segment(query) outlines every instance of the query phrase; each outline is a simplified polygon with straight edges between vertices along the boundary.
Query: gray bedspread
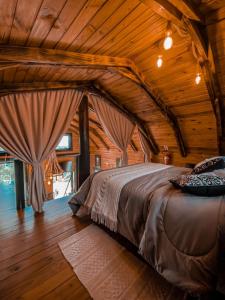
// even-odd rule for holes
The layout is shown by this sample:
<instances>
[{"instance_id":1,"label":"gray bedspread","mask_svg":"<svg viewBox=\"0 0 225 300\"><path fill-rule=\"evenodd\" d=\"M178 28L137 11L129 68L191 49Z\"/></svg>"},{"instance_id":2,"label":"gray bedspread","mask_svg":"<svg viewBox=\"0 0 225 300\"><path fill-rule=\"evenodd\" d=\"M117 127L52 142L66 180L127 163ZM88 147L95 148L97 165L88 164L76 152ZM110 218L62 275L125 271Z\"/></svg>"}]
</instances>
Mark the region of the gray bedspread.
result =
<instances>
[{"instance_id":1,"label":"gray bedspread","mask_svg":"<svg viewBox=\"0 0 225 300\"><path fill-rule=\"evenodd\" d=\"M131 242L138 247L140 253L148 263L156 269L162 276L175 285L183 289L194 292L203 293L208 291L217 287L225 294L225 262L225 197L201 197L183 193L175 188L167 181L173 177L188 172L187 168L171 167L170 168L161 170L135 178L124 185L120 193L117 217L117 231ZM75 214L80 206L85 206L85 202L92 187L92 180L95 175L91 175L86 181L78 192L69 202L69 204ZM129 167L127 171L129 174Z\"/></svg>"}]
</instances>

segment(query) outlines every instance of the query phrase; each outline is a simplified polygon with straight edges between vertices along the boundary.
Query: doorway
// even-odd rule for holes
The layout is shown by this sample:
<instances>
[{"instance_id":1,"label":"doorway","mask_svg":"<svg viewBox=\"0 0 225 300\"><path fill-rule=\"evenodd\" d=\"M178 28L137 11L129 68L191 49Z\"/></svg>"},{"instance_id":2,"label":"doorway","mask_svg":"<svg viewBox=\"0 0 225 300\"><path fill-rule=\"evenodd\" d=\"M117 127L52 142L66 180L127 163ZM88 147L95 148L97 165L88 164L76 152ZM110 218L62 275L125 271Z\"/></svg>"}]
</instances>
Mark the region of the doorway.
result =
<instances>
[{"instance_id":1,"label":"doorway","mask_svg":"<svg viewBox=\"0 0 225 300\"><path fill-rule=\"evenodd\" d=\"M10 209L16 209L16 200L15 181L15 172L14 161L12 160L0 160L0 211L2 211Z\"/></svg>"}]
</instances>

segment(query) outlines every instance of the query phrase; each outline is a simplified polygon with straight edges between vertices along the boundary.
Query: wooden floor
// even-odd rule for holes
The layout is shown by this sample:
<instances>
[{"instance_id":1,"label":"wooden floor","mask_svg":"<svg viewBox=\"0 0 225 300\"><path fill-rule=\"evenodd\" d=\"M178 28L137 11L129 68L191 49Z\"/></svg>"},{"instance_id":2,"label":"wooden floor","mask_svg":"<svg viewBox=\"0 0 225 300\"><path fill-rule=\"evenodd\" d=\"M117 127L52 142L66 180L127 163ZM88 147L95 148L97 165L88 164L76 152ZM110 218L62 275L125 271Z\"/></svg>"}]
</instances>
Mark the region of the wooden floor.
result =
<instances>
[{"instance_id":1,"label":"wooden floor","mask_svg":"<svg viewBox=\"0 0 225 300\"><path fill-rule=\"evenodd\" d=\"M18 212L14 209L0 210L0 300L12 300L16 299L31 300L39 299L46 300L54 299L67 300L78 300L91 299L87 291L82 285L61 253L58 246L58 242L81 230L91 223L88 219L80 219L73 217L67 203L67 198L49 201L45 205L45 214L35 217L31 207L27 208L23 211ZM214 297L210 299L225 299Z\"/></svg>"},{"instance_id":2,"label":"wooden floor","mask_svg":"<svg viewBox=\"0 0 225 300\"><path fill-rule=\"evenodd\" d=\"M45 204L45 214L35 218L31 208L28 208L23 212L18 213L14 210L0 211L0 300L27 299L40 299L68 299L77 299L81 300L86 299L91 299L85 288L81 284L59 250L58 242L66 238L79 231L89 224L88 220L81 221L71 216L71 212L67 204L67 198L50 201Z\"/></svg>"}]
</instances>

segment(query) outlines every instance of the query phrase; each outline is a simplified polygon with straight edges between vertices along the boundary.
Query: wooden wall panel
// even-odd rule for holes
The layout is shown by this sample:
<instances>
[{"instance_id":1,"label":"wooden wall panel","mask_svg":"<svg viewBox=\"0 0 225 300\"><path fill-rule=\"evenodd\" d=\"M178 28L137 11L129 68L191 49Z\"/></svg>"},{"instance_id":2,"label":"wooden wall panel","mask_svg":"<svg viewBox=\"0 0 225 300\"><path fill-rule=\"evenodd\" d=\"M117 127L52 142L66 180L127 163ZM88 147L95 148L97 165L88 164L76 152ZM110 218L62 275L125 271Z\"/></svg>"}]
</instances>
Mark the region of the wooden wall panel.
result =
<instances>
[{"instance_id":1,"label":"wooden wall panel","mask_svg":"<svg viewBox=\"0 0 225 300\"><path fill-rule=\"evenodd\" d=\"M91 149L91 172L95 171L94 170L95 162L95 155L101 155L102 170L103 169L108 169L116 167L116 158L120 158L122 156L121 151L119 151L117 147L112 144L108 139L106 139L108 144L110 144L110 148L111 149L107 150L101 146L100 149ZM133 139L135 143L138 147L138 151L136 153L129 145L128 149L128 163L129 165L139 163L143 163L144 161L144 155L142 151L141 150L139 140L137 134L135 130L133 137Z\"/></svg>"}]
</instances>

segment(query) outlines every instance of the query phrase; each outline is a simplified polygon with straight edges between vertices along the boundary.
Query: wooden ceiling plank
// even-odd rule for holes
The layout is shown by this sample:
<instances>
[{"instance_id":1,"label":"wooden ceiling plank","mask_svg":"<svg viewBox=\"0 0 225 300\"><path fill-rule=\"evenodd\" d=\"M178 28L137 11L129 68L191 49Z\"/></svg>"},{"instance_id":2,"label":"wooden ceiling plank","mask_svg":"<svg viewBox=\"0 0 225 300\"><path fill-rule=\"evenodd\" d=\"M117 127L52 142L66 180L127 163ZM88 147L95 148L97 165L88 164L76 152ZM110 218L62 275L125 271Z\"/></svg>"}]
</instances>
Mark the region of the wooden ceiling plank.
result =
<instances>
[{"instance_id":1,"label":"wooden ceiling plank","mask_svg":"<svg viewBox=\"0 0 225 300\"><path fill-rule=\"evenodd\" d=\"M68 0L60 13L56 22L55 26L53 26L43 42L42 43L42 47L45 48L54 48L58 42L68 30L69 28L76 19L81 11L85 6L86 2L86 0L82 0L76 1L72 0Z\"/></svg>"},{"instance_id":2,"label":"wooden ceiling plank","mask_svg":"<svg viewBox=\"0 0 225 300\"><path fill-rule=\"evenodd\" d=\"M1 44L6 43L8 42L10 35L14 18L17 5L17 0L10 0L6 1L2 0L0 4L0 40Z\"/></svg>"},{"instance_id":3,"label":"wooden ceiling plank","mask_svg":"<svg viewBox=\"0 0 225 300\"><path fill-rule=\"evenodd\" d=\"M155 24L157 24L156 27L157 32L161 27L163 23L166 29L166 23L162 17L161 19L158 15L151 16L151 15L147 9L148 14L146 18L146 21L142 22L141 23L138 19L137 22L137 27L132 27L134 26L132 23L128 30L127 28L125 31L118 35L116 42L107 50L107 53L111 53L109 54L113 56L118 56L125 53L127 50L129 53L129 49L134 47L134 46L138 41L140 45L142 39L146 39L148 37L151 41L154 36L151 32L150 28ZM151 17L148 17L149 14ZM145 14L142 15L145 16Z\"/></svg>"},{"instance_id":4,"label":"wooden ceiling plank","mask_svg":"<svg viewBox=\"0 0 225 300\"><path fill-rule=\"evenodd\" d=\"M147 18L145 14L146 10L143 4L140 3L137 8L136 8L122 21L106 36L101 41L100 40L96 46L95 44L95 50L91 52L94 54L100 54L102 55L110 51L111 48L118 43L119 39L118 37L123 33L124 38L128 35L124 33L128 31L130 33L128 30L132 25L134 29L137 25L140 25L140 22L144 22L149 16L149 14Z\"/></svg>"},{"instance_id":5,"label":"wooden ceiling plank","mask_svg":"<svg viewBox=\"0 0 225 300\"><path fill-rule=\"evenodd\" d=\"M101 7L89 22L83 29L72 44L70 46L68 50L77 51L82 47L82 45L86 43L89 38L91 38L92 34L94 34L97 29L101 27L104 23L114 12L118 7L122 4L123 0L116 1L114 0L109 0Z\"/></svg>"},{"instance_id":6,"label":"wooden ceiling plank","mask_svg":"<svg viewBox=\"0 0 225 300\"><path fill-rule=\"evenodd\" d=\"M43 46L42 45L52 28L57 28L59 23L58 17L65 6L67 2L67 0L55 0L54 3L50 0L44 0L34 23L28 39L26 43L27 46L39 47ZM36 76L42 76L38 73L43 73L43 69L39 68L36 73Z\"/></svg>"},{"instance_id":7,"label":"wooden ceiling plank","mask_svg":"<svg viewBox=\"0 0 225 300\"><path fill-rule=\"evenodd\" d=\"M38 13L41 7L43 0L37 0L33 1L27 0L19 0L19 5L17 5L17 7L10 36L10 38L9 42L15 45L25 45L26 42L31 31L35 21L38 15Z\"/></svg>"},{"instance_id":8,"label":"wooden ceiling plank","mask_svg":"<svg viewBox=\"0 0 225 300\"><path fill-rule=\"evenodd\" d=\"M85 53L92 49L94 49L95 45L96 45L108 34L134 9L138 6L138 0L124 0L126 1L122 1L120 7L119 6L112 15L103 23L101 27L96 30L86 42L82 45L81 49L85 49ZM73 47L70 47L69 50L74 50Z\"/></svg>"},{"instance_id":9,"label":"wooden ceiling plank","mask_svg":"<svg viewBox=\"0 0 225 300\"><path fill-rule=\"evenodd\" d=\"M166 26L166 22L163 18L159 18L154 24L150 22L149 21L149 26L143 28L143 32L142 30L141 32L139 26L135 31L135 28L131 35L134 38L127 40L127 44L122 41L121 40L121 45L117 47L116 51L112 54L115 56L128 57L133 58L137 55L140 55L144 50L145 52L147 48L149 51L154 44L158 47L158 51L156 52L160 51L160 45L165 33ZM151 57L150 54L149 52L149 57Z\"/></svg>"},{"instance_id":10,"label":"wooden ceiling plank","mask_svg":"<svg viewBox=\"0 0 225 300\"><path fill-rule=\"evenodd\" d=\"M45 39L48 34L53 27L53 26L57 26L56 22L60 13L65 5L66 1L67 0L44 0L33 25L28 39L26 43L26 46L31 46L36 47L41 46L41 44Z\"/></svg>"},{"instance_id":11,"label":"wooden ceiling plank","mask_svg":"<svg viewBox=\"0 0 225 300\"><path fill-rule=\"evenodd\" d=\"M70 46L85 27L97 12L104 4L107 0L87 0L87 1L79 13L76 17L73 23L72 23L64 34L54 47L58 49L62 49L67 50Z\"/></svg>"}]
</instances>

